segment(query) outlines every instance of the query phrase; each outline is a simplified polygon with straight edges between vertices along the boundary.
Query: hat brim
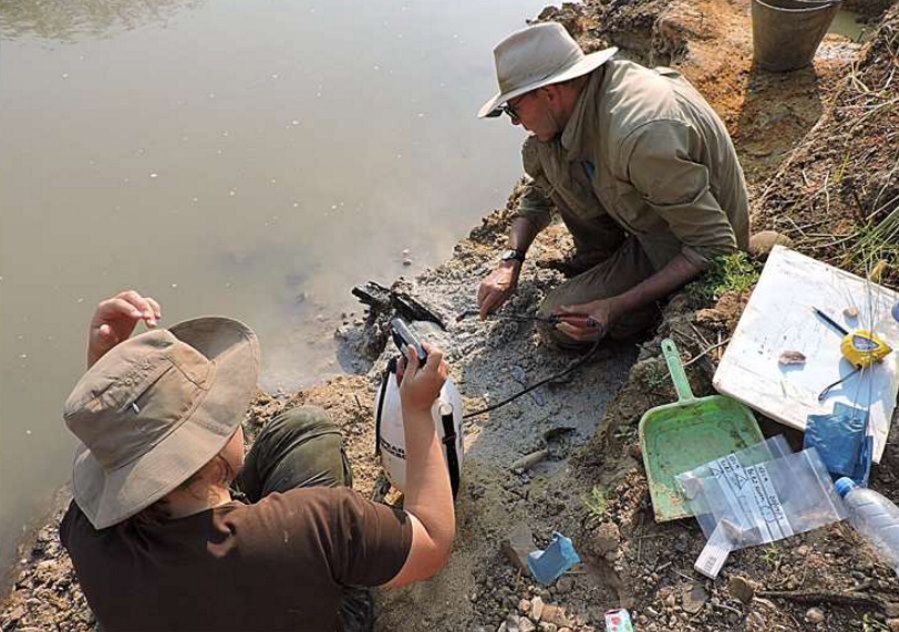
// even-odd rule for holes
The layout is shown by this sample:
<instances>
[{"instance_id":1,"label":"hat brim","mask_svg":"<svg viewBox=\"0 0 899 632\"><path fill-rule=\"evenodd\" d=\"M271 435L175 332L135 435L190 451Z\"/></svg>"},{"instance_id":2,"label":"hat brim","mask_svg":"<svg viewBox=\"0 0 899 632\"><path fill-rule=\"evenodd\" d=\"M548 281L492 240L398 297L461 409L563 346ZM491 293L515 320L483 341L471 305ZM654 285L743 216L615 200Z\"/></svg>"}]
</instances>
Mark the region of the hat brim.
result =
<instances>
[{"instance_id":1,"label":"hat brim","mask_svg":"<svg viewBox=\"0 0 899 632\"><path fill-rule=\"evenodd\" d=\"M585 55L581 60L563 71L535 81L505 93L498 93L481 107L478 113L478 118L491 118L501 115L502 111L497 108L509 100L531 91L550 84L559 83L582 76L591 72L612 58L618 51L618 47L611 47L606 49Z\"/></svg>"},{"instance_id":2,"label":"hat brim","mask_svg":"<svg viewBox=\"0 0 899 632\"><path fill-rule=\"evenodd\" d=\"M106 528L136 514L171 492L211 460L223 449L242 421L257 389L260 360L258 341L251 329L236 320L208 317L180 323L169 330L175 336L204 354L214 366L211 384L203 399L180 425L144 455L114 470L105 470L83 443L77 446L73 470L73 495L78 505L96 529Z\"/></svg>"}]
</instances>

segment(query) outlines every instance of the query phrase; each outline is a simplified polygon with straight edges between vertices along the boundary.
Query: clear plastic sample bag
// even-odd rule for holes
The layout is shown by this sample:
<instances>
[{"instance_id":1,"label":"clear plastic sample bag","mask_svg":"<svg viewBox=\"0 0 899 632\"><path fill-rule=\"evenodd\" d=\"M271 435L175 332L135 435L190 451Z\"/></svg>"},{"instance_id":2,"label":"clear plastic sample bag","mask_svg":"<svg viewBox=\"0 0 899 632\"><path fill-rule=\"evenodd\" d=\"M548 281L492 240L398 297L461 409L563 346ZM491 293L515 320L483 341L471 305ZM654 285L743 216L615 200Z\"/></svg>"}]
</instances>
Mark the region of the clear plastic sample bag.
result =
<instances>
[{"instance_id":1,"label":"clear plastic sample bag","mask_svg":"<svg viewBox=\"0 0 899 632\"><path fill-rule=\"evenodd\" d=\"M841 520L845 517L845 510L823 462L814 447L793 454L783 437L778 436L746 449L724 456L676 477L691 509L709 542L694 567L700 572L714 579L730 551L778 540Z\"/></svg>"}]
</instances>

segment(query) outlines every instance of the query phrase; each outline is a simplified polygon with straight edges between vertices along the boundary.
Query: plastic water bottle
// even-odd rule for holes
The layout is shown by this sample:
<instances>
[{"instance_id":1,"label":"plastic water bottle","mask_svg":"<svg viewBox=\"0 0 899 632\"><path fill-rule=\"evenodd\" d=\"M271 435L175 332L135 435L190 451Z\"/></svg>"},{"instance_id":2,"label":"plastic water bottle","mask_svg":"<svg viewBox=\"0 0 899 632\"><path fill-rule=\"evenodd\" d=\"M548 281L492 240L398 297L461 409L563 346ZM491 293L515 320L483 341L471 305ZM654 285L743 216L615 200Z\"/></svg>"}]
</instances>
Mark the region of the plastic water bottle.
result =
<instances>
[{"instance_id":1,"label":"plastic water bottle","mask_svg":"<svg viewBox=\"0 0 899 632\"><path fill-rule=\"evenodd\" d=\"M872 544L882 559L899 575L899 508L889 500L874 490L859 487L849 477L842 477L836 481L835 485L847 508L849 523Z\"/></svg>"}]
</instances>

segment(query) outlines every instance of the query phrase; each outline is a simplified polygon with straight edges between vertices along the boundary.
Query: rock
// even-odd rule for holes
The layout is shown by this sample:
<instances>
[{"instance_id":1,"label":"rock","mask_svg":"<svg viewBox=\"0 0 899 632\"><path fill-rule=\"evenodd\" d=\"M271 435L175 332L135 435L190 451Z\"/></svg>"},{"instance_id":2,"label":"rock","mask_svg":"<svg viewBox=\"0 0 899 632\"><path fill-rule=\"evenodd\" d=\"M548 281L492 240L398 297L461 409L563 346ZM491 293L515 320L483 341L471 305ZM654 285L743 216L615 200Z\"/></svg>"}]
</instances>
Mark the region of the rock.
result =
<instances>
[{"instance_id":1,"label":"rock","mask_svg":"<svg viewBox=\"0 0 899 632\"><path fill-rule=\"evenodd\" d=\"M519 612L526 614L530 611L531 607L531 602L526 599L520 599L518 606Z\"/></svg>"},{"instance_id":2,"label":"rock","mask_svg":"<svg viewBox=\"0 0 899 632\"><path fill-rule=\"evenodd\" d=\"M521 617L519 620L519 632L533 632L537 629L535 625L531 620L526 617Z\"/></svg>"},{"instance_id":3,"label":"rock","mask_svg":"<svg viewBox=\"0 0 899 632\"><path fill-rule=\"evenodd\" d=\"M567 593L572 589L573 585L573 579L570 577L562 577L557 581L556 586L556 592L559 594L563 594Z\"/></svg>"},{"instance_id":4,"label":"rock","mask_svg":"<svg viewBox=\"0 0 899 632\"><path fill-rule=\"evenodd\" d=\"M713 308L705 308L697 311L695 318L698 323L721 323L727 321L727 315L721 310Z\"/></svg>"},{"instance_id":5,"label":"rock","mask_svg":"<svg viewBox=\"0 0 899 632\"><path fill-rule=\"evenodd\" d=\"M889 628L891 632L899 632L899 618L893 618L891 619L887 619L886 623Z\"/></svg>"},{"instance_id":6,"label":"rock","mask_svg":"<svg viewBox=\"0 0 899 632\"><path fill-rule=\"evenodd\" d=\"M530 618L536 621L540 621L544 611L545 606L543 601L541 597L537 596L531 600Z\"/></svg>"},{"instance_id":7,"label":"rock","mask_svg":"<svg viewBox=\"0 0 899 632\"><path fill-rule=\"evenodd\" d=\"M792 247L793 241L787 236L772 230L765 230L752 235L749 240L748 251L753 258L766 259L768 255L775 245L781 245L787 247Z\"/></svg>"},{"instance_id":8,"label":"rock","mask_svg":"<svg viewBox=\"0 0 899 632\"><path fill-rule=\"evenodd\" d=\"M519 616L515 613L508 614L504 623L506 627L506 632L520 632L519 623Z\"/></svg>"},{"instance_id":9,"label":"rock","mask_svg":"<svg viewBox=\"0 0 899 632\"><path fill-rule=\"evenodd\" d=\"M730 595L745 604L750 604L758 587L756 583L739 576L733 575L729 577L728 588Z\"/></svg>"},{"instance_id":10,"label":"rock","mask_svg":"<svg viewBox=\"0 0 899 632\"><path fill-rule=\"evenodd\" d=\"M538 623L538 629L542 632L558 632L558 628L555 624L551 623L543 622Z\"/></svg>"},{"instance_id":11,"label":"rock","mask_svg":"<svg viewBox=\"0 0 899 632\"><path fill-rule=\"evenodd\" d=\"M802 365L806 363L806 357L802 352L795 350L784 350L780 355L778 362L781 366Z\"/></svg>"},{"instance_id":12,"label":"rock","mask_svg":"<svg viewBox=\"0 0 899 632\"><path fill-rule=\"evenodd\" d=\"M616 551L620 544L621 537L619 528L615 523L607 522L599 525L594 531L590 542L590 546L594 554L599 557L604 557L609 553Z\"/></svg>"},{"instance_id":13,"label":"rock","mask_svg":"<svg viewBox=\"0 0 899 632\"><path fill-rule=\"evenodd\" d=\"M528 553L536 549L532 531L525 525L518 525L507 537L501 544L502 551L513 566L520 572L530 577L530 572L527 565Z\"/></svg>"},{"instance_id":14,"label":"rock","mask_svg":"<svg viewBox=\"0 0 899 632\"><path fill-rule=\"evenodd\" d=\"M546 604L543 609L541 620L548 623L552 623L560 627L559 632L563 632L561 631L570 625L565 609L562 607L550 604Z\"/></svg>"},{"instance_id":15,"label":"rock","mask_svg":"<svg viewBox=\"0 0 899 632\"><path fill-rule=\"evenodd\" d=\"M813 624L817 624L823 622L825 618L823 611L818 608L813 607L808 610L805 615L805 619L809 622Z\"/></svg>"},{"instance_id":16,"label":"rock","mask_svg":"<svg viewBox=\"0 0 899 632\"><path fill-rule=\"evenodd\" d=\"M691 614L695 614L701 610L710 597L701 584L694 584L689 590L685 590L682 596L682 606L685 611Z\"/></svg>"}]
</instances>

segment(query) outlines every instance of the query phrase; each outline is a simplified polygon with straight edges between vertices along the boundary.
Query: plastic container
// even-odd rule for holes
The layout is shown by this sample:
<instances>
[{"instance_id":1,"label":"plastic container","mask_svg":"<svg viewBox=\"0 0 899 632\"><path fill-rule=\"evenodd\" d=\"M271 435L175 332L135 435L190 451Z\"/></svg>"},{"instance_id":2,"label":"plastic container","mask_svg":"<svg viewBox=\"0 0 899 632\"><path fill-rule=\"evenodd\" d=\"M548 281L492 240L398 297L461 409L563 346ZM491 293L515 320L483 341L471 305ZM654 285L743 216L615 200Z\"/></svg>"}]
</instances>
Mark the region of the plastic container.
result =
<instances>
[{"instance_id":1,"label":"plastic container","mask_svg":"<svg viewBox=\"0 0 899 632\"><path fill-rule=\"evenodd\" d=\"M899 509L890 500L873 490L857 486L851 479L844 477L837 480L835 484L838 492L842 497L847 510L847 518L851 525L871 543L883 560L899 575Z\"/></svg>"}]
</instances>

